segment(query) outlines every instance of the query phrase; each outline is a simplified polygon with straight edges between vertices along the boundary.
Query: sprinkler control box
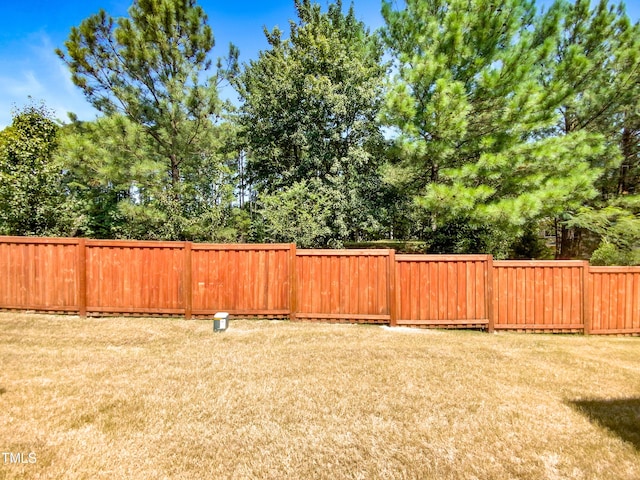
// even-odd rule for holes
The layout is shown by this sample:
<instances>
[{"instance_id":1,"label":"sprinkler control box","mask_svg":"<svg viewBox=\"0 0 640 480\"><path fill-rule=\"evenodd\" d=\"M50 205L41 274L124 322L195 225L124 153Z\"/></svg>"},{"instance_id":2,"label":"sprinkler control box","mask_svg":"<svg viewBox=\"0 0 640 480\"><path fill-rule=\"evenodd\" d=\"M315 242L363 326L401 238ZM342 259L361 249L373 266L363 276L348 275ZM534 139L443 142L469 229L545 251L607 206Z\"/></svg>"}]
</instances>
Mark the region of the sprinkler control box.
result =
<instances>
[{"instance_id":1,"label":"sprinkler control box","mask_svg":"<svg viewBox=\"0 0 640 480\"><path fill-rule=\"evenodd\" d=\"M225 331L228 327L228 323L229 323L228 319L229 315L227 312L219 312L214 315L213 322L213 328L214 332Z\"/></svg>"}]
</instances>

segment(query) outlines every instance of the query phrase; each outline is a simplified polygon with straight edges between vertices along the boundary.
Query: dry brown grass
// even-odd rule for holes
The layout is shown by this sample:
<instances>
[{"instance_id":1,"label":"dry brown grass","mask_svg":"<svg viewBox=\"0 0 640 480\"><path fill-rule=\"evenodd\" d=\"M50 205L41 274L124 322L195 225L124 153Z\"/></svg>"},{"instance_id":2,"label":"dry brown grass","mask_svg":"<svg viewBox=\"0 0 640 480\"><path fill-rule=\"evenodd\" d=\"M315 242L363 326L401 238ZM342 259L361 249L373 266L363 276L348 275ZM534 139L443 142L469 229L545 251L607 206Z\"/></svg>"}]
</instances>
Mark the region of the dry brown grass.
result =
<instances>
[{"instance_id":1,"label":"dry brown grass","mask_svg":"<svg viewBox=\"0 0 640 480\"><path fill-rule=\"evenodd\" d=\"M347 479L640 479L640 339L437 331L396 331L370 326L302 324L262 321L232 321L228 332L213 334L211 322L158 319L89 319L0 313L0 449L4 452L36 453L36 464L0 463L0 478L120 479Z\"/></svg>"}]
</instances>

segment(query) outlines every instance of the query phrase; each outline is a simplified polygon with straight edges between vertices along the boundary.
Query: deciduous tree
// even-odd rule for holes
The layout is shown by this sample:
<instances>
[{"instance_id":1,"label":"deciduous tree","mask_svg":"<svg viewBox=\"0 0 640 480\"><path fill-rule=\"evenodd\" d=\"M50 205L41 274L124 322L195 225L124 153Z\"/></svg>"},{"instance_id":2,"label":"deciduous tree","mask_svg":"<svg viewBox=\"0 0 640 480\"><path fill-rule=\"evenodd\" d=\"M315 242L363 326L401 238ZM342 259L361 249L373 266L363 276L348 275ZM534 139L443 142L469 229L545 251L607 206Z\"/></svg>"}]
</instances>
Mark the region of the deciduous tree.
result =
<instances>
[{"instance_id":1,"label":"deciduous tree","mask_svg":"<svg viewBox=\"0 0 640 480\"><path fill-rule=\"evenodd\" d=\"M258 191L267 193L270 199L282 193L284 203L295 202L304 186L321 184L323 192L332 191L331 211L322 213L329 216L331 235L322 235L325 242L366 235L380 229L375 220L374 194L370 189L376 182L382 136L376 118L380 108L384 74L381 44L356 17L353 7L344 15L341 0L329 5L328 11L322 12L320 5L307 0L294 0L298 19L290 22L290 36L284 40L279 29L264 32L270 47L247 65L235 83L243 103L239 118L245 132L249 153L248 170ZM307 202L302 200L298 208L306 208Z\"/></svg>"},{"instance_id":2,"label":"deciduous tree","mask_svg":"<svg viewBox=\"0 0 640 480\"><path fill-rule=\"evenodd\" d=\"M73 236L83 223L83 218L77 212L75 203L68 193L61 163L55 160L54 153L58 145L58 125L52 118L52 113L43 105L30 105L14 113L12 124L0 133L0 235Z\"/></svg>"}]
</instances>

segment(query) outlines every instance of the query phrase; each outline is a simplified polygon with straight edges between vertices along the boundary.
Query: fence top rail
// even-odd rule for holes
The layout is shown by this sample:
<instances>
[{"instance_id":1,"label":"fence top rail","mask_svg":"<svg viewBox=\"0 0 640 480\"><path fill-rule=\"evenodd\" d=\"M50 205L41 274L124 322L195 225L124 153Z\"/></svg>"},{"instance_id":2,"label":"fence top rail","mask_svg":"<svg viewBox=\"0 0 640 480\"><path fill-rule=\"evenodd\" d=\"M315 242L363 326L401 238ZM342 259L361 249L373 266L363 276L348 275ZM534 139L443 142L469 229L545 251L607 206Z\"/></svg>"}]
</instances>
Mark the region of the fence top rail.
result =
<instances>
[{"instance_id":1,"label":"fence top rail","mask_svg":"<svg viewBox=\"0 0 640 480\"><path fill-rule=\"evenodd\" d=\"M301 250L299 249L295 251L297 256L389 256L391 250L387 249L309 249Z\"/></svg>"},{"instance_id":2,"label":"fence top rail","mask_svg":"<svg viewBox=\"0 0 640 480\"><path fill-rule=\"evenodd\" d=\"M78 238L68 238L46 237L33 237L11 236L0 236L0 243L11 244L53 244L76 245L80 242Z\"/></svg>"},{"instance_id":3,"label":"fence top rail","mask_svg":"<svg viewBox=\"0 0 640 480\"><path fill-rule=\"evenodd\" d=\"M397 254L395 257L397 261L413 261L446 262L476 261L488 261L491 257L491 255L476 255L478 254L468 255L463 254L457 255L448 255L426 254Z\"/></svg>"},{"instance_id":4,"label":"fence top rail","mask_svg":"<svg viewBox=\"0 0 640 480\"><path fill-rule=\"evenodd\" d=\"M502 260L493 262L494 267L500 268L501 267L569 267L580 268L589 263L581 260Z\"/></svg>"},{"instance_id":5,"label":"fence top rail","mask_svg":"<svg viewBox=\"0 0 640 480\"><path fill-rule=\"evenodd\" d=\"M155 241L121 240L98 240L86 239L86 247L97 247L118 248L122 247L131 248L169 248L180 249L184 248L186 242L160 241Z\"/></svg>"},{"instance_id":6,"label":"fence top rail","mask_svg":"<svg viewBox=\"0 0 640 480\"><path fill-rule=\"evenodd\" d=\"M640 274L640 266L590 266L589 270L591 274L592 273L623 273Z\"/></svg>"},{"instance_id":7,"label":"fence top rail","mask_svg":"<svg viewBox=\"0 0 640 480\"><path fill-rule=\"evenodd\" d=\"M192 243L192 250L290 250L293 244L257 244L259 243L251 244L222 244L200 243Z\"/></svg>"},{"instance_id":8,"label":"fence top rail","mask_svg":"<svg viewBox=\"0 0 640 480\"><path fill-rule=\"evenodd\" d=\"M149 248L166 248L183 249L190 242L172 241L148 241L126 240L87 240L86 247L110 247ZM222 244L200 243L191 243L192 250L290 250L291 244Z\"/></svg>"}]
</instances>

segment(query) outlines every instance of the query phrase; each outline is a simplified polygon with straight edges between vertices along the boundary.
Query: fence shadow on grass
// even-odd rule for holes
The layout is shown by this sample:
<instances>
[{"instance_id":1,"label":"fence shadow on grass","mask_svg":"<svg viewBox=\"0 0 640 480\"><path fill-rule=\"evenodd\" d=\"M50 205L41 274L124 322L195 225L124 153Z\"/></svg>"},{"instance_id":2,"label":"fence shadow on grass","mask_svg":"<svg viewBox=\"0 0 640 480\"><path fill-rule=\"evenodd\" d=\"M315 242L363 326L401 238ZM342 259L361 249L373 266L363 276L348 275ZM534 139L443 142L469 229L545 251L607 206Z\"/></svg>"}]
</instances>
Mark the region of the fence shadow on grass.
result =
<instances>
[{"instance_id":1,"label":"fence shadow on grass","mask_svg":"<svg viewBox=\"0 0 640 480\"><path fill-rule=\"evenodd\" d=\"M614 433L624 441L630 443L640 452L640 397L635 398L576 400L566 402L571 406L589 418L589 420L605 428Z\"/></svg>"}]
</instances>

